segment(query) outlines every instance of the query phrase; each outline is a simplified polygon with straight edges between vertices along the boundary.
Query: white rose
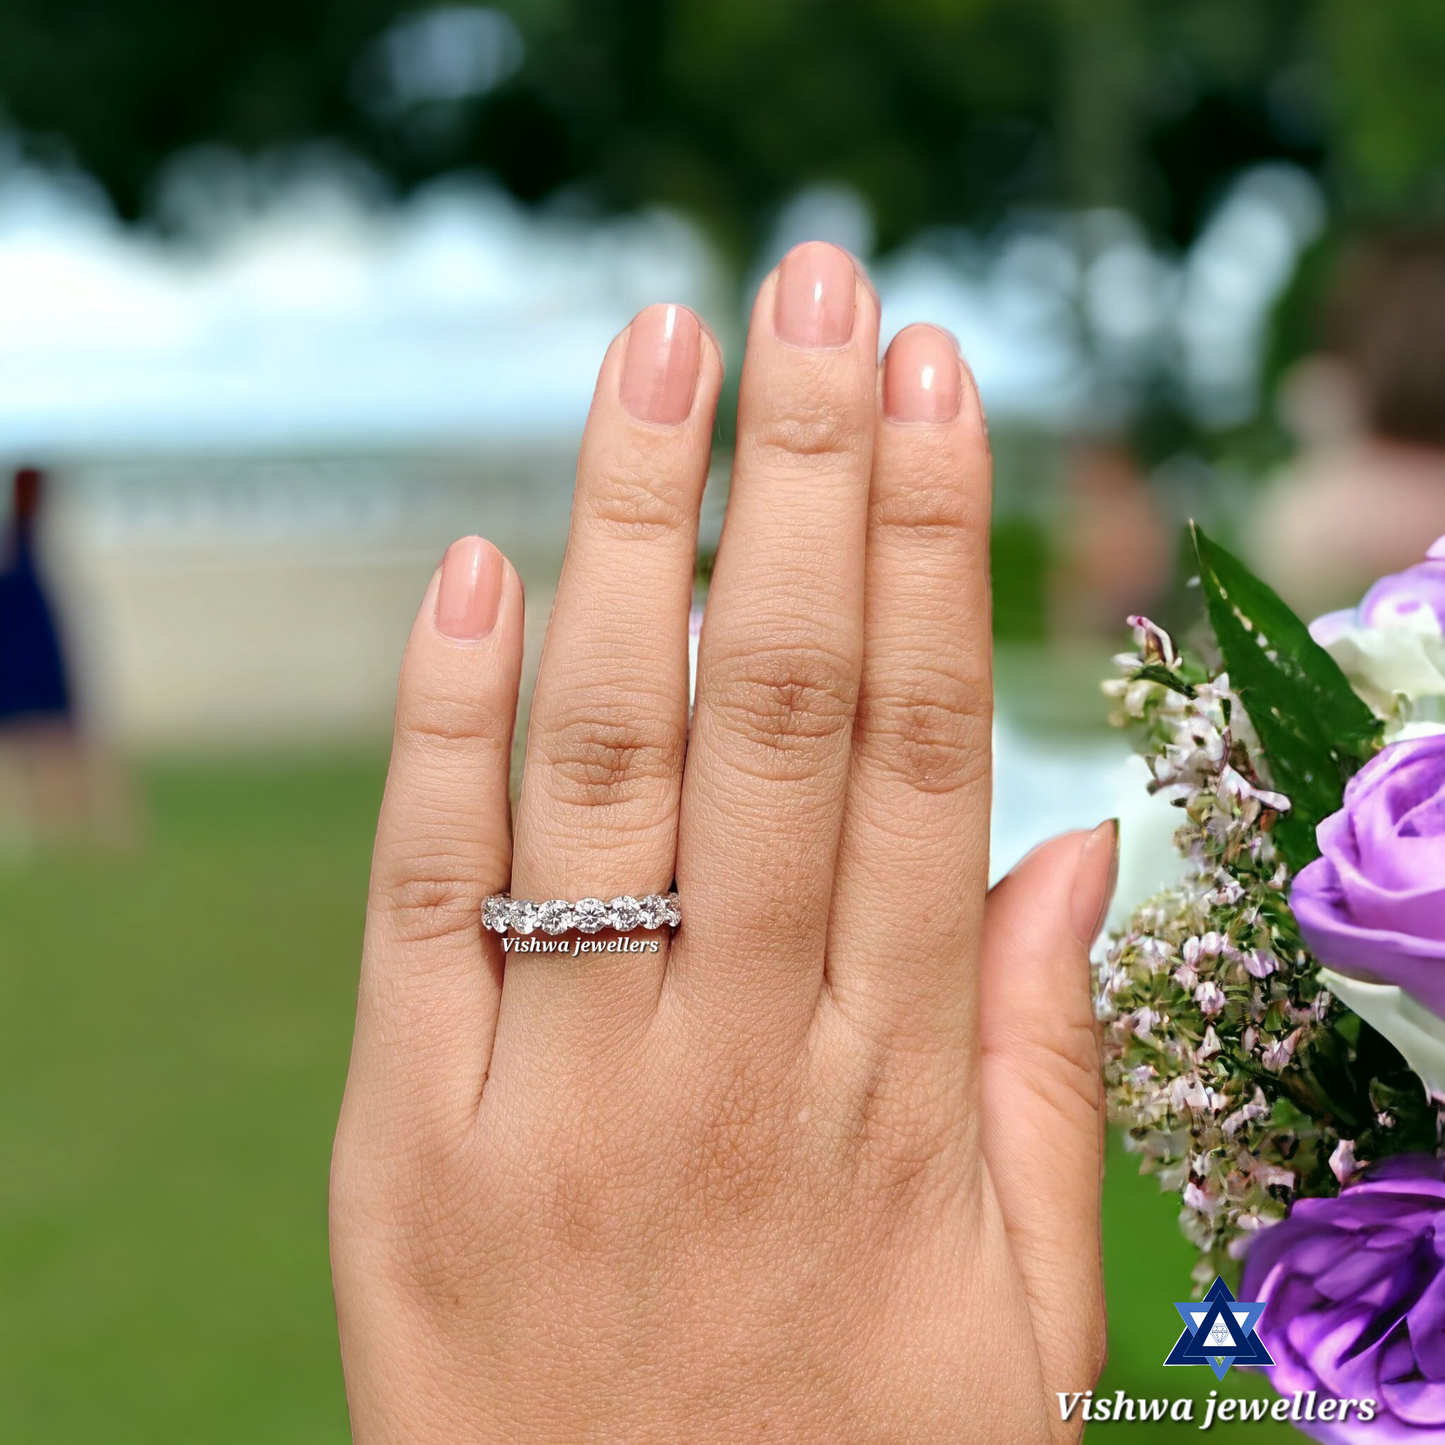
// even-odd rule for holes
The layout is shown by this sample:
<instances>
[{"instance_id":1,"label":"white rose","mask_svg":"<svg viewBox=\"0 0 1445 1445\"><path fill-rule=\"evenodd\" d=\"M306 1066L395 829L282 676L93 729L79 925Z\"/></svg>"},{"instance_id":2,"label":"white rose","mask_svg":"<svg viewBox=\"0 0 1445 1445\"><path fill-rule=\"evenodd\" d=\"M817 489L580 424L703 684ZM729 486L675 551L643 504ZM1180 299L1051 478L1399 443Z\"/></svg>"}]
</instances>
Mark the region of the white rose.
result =
<instances>
[{"instance_id":1,"label":"white rose","mask_svg":"<svg viewBox=\"0 0 1445 1445\"><path fill-rule=\"evenodd\" d=\"M1406 723L1423 724L1426 731L1439 731L1445 724L1445 635L1433 610L1422 606L1412 612L1383 614L1377 626L1361 626L1353 611L1328 614L1311 625L1311 632L1341 667L1352 687L1388 725L1386 730L1392 738Z\"/></svg>"},{"instance_id":2,"label":"white rose","mask_svg":"<svg viewBox=\"0 0 1445 1445\"><path fill-rule=\"evenodd\" d=\"M1320 980L1331 992L1394 1045L1421 1079L1432 1096L1445 1098L1445 1022L1396 985L1363 982L1322 967L1319 971Z\"/></svg>"}]
</instances>

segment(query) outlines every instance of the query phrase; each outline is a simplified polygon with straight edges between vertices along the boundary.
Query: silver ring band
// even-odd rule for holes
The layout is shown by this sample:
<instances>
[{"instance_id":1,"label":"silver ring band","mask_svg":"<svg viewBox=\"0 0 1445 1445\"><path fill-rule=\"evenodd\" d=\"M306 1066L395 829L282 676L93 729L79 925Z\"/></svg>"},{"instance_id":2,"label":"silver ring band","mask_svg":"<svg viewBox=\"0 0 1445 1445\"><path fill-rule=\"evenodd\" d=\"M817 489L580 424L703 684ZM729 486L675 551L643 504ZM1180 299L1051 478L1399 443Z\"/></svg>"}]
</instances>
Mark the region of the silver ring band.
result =
<instances>
[{"instance_id":1,"label":"silver ring band","mask_svg":"<svg viewBox=\"0 0 1445 1445\"><path fill-rule=\"evenodd\" d=\"M638 898L626 895L606 901L596 898L584 898L575 902L557 899L538 901L513 899L509 894L491 895L483 903L482 918L484 928L500 934L511 932L524 936L537 932L557 935L573 930L586 934L596 933L604 929L627 933L640 929L675 928L682 922L678 894L671 892Z\"/></svg>"}]
</instances>

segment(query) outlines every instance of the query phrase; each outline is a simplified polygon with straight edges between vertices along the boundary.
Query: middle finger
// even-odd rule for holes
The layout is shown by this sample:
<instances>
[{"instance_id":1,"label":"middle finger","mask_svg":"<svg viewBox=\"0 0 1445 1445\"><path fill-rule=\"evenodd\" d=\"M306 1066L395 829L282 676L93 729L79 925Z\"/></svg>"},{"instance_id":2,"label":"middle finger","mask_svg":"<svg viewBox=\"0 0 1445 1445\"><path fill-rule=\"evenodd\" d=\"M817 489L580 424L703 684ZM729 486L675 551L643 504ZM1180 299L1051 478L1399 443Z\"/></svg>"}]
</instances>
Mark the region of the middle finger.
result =
<instances>
[{"instance_id":1,"label":"middle finger","mask_svg":"<svg viewBox=\"0 0 1445 1445\"><path fill-rule=\"evenodd\" d=\"M685 915L669 961L669 982L716 1021L721 1010L751 1032L767 1017L801 1032L811 1018L823 977L824 946L862 657L864 544L875 413L878 313L874 295L845 252L813 242L793 250L761 288L752 319L741 385L733 482L700 644L696 710L684 786L676 872Z\"/></svg>"}]
</instances>

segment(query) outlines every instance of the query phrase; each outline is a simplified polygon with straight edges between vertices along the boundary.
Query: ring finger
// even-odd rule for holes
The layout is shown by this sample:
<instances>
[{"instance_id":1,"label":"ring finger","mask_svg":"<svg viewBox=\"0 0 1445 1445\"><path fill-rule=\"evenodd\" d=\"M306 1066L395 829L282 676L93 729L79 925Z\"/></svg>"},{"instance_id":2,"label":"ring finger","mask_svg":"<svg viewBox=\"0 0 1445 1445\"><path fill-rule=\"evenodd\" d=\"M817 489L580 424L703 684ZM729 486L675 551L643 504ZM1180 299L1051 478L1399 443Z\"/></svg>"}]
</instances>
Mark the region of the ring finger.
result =
<instances>
[{"instance_id":1,"label":"ring finger","mask_svg":"<svg viewBox=\"0 0 1445 1445\"><path fill-rule=\"evenodd\" d=\"M657 305L642 312L609 350L602 367L581 450L568 546L533 700L513 859L512 893L530 899L639 896L667 890L674 871L678 804L687 724L687 621L695 562L697 521L722 370L716 346L689 309ZM589 1041L646 1020L655 1004L666 956L661 949L655 954L594 953L581 958L512 953L507 959L493 1068L504 1067L509 1037L545 1030Z\"/></svg>"}]
</instances>

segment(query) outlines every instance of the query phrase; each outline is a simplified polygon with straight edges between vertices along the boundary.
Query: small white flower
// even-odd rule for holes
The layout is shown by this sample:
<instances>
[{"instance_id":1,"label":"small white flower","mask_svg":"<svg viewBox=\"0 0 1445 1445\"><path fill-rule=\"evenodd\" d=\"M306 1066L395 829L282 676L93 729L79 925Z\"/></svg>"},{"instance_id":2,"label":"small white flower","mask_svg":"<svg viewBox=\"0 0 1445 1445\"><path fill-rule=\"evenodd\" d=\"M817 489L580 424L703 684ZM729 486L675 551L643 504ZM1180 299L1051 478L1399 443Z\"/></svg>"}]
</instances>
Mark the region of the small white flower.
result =
<instances>
[{"instance_id":1,"label":"small white flower","mask_svg":"<svg viewBox=\"0 0 1445 1445\"><path fill-rule=\"evenodd\" d=\"M1356 1156L1353 1140L1341 1139L1329 1159L1330 1168L1341 1185L1347 1184L1362 1167Z\"/></svg>"},{"instance_id":2,"label":"small white flower","mask_svg":"<svg viewBox=\"0 0 1445 1445\"><path fill-rule=\"evenodd\" d=\"M1125 1018L1125 1027L1131 1029L1140 1038L1149 1042L1152 1038L1152 1030L1156 1024L1162 1021L1163 1015L1147 1006L1143 1006Z\"/></svg>"},{"instance_id":3,"label":"small white flower","mask_svg":"<svg viewBox=\"0 0 1445 1445\"><path fill-rule=\"evenodd\" d=\"M1159 1170L1156 1176L1161 1190L1167 1192L1177 1192L1182 1188L1184 1177L1184 1168L1182 1163L1171 1167Z\"/></svg>"},{"instance_id":4,"label":"small white flower","mask_svg":"<svg viewBox=\"0 0 1445 1445\"><path fill-rule=\"evenodd\" d=\"M1274 1041L1262 1051L1261 1060L1263 1066L1273 1072L1280 1072L1292 1058L1299 1039L1300 1029L1295 1029L1288 1034Z\"/></svg>"},{"instance_id":5,"label":"small white flower","mask_svg":"<svg viewBox=\"0 0 1445 1445\"><path fill-rule=\"evenodd\" d=\"M1238 806L1256 803L1277 812L1287 812L1291 806L1289 800L1285 795L1258 787L1252 784L1231 766L1227 765L1221 770L1218 789L1219 795Z\"/></svg>"},{"instance_id":6,"label":"small white flower","mask_svg":"<svg viewBox=\"0 0 1445 1445\"><path fill-rule=\"evenodd\" d=\"M1277 964L1273 954L1267 948L1257 948L1251 953L1245 956L1244 963L1247 972L1256 979L1263 979L1275 972Z\"/></svg>"},{"instance_id":7,"label":"small white flower","mask_svg":"<svg viewBox=\"0 0 1445 1445\"><path fill-rule=\"evenodd\" d=\"M1248 1124L1268 1116L1271 1108L1264 1097L1262 1090L1257 1087L1252 1099L1226 1117L1222 1126L1226 1138L1232 1140L1238 1132Z\"/></svg>"},{"instance_id":8,"label":"small white flower","mask_svg":"<svg viewBox=\"0 0 1445 1445\"><path fill-rule=\"evenodd\" d=\"M1283 1187L1293 1190L1296 1186L1296 1173L1279 1165L1260 1163L1254 1165L1251 1171L1254 1178L1264 1187Z\"/></svg>"},{"instance_id":9,"label":"small white flower","mask_svg":"<svg viewBox=\"0 0 1445 1445\"><path fill-rule=\"evenodd\" d=\"M1230 907L1237 903L1244 895L1245 891L1241 884L1227 873L1220 871L1217 875L1217 885L1207 896L1207 900L1213 907Z\"/></svg>"},{"instance_id":10,"label":"small white flower","mask_svg":"<svg viewBox=\"0 0 1445 1445\"><path fill-rule=\"evenodd\" d=\"M1198 985L1194 992L1194 999L1206 1017L1214 1017L1223 1011L1227 1001L1224 991L1214 981L1206 981Z\"/></svg>"},{"instance_id":11,"label":"small white flower","mask_svg":"<svg viewBox=\"0 0 1445 1445\"><path fill-rule=\"evenodd\" d=\"M1169 1093L1169 1106L1176 1111L1186 1108L1199 1112L1217 1113L1227 1102L1219 1092L1211 1089L1197 1077L1180 1075L1171 1082Z\"/></svg>"},{"instance_id":12,"label":"small white flower","mask_svg":"<svg viewBox=\"0 0 1445 1445\"><path fill-rule=\"evenodd\" d=\"M1253 1241L1253 1236L1280 1221L1266 1218L1254 1212L1245 1212L1236 1217L1235 1224L1240 1234L1228 1244L1228 1252L1231 1258L1239 1260L1245 1257Z\"/></svg>"},{"instance_id":13,"label":"small white flower","mask_svg":"<svg viewBox=\"0 0 1445 1445\"><path fill-rule=\"evenodd\" d=\"M1216 1214L1222 1206L1224 1200L1211 1189L1198 1185L1192 1181L1185 1185L1183 1193L1183 1202L1188 1206L1202 1213L1212 1216Z\"/></svg>"},{"instance_id":14,"label":"small white flower","mask_svg":"<svg viewBox=\"0 0 1445 1445\"><path fill-rule=\"evenodd\" d=\"M1221 1046L1212 1024L1207 1027L1203 1040L1196 1052L1197 1059L1201 1062L1206 1062L1220 1052Z\"/></svg>"},{"instance_id":15,"label":"small white flower","mask_svg":"<svg viewBox=\"0 0 1445 1445\"><path fill-rule=\"evenodd\" d=\"M1173 951L1167 941L1152 935L1139 940L1136 946L1140 957L1146 960L1152 965L1157 966L1173 956Z\"/></svg>"},{"instance_id":16,"label":"small white flower","mask_svg":"<svg viewBox=\"0 0 1445 1445\"><path fill-rule=\"evenodd\" d=\"M1126 711L1131 717L1144 718L1146 705L1150 696L1159 686L1147 680L1142 679L1127 683L1124 698Z\"/></svg>"},{"instance_id":17,"label":"small white flower","mask_svg":"<svg viewBox=\"0 0 1445 1445\"><path fill-rule=\"evenodd\" d=\"M1134 632L1135 641L1139 651L1146 661L1158 662L1171 669L1178 663L1178 655L1169 634L1142 615L1132 615L1127 619Z\"/></svg>"}]
</instances>

